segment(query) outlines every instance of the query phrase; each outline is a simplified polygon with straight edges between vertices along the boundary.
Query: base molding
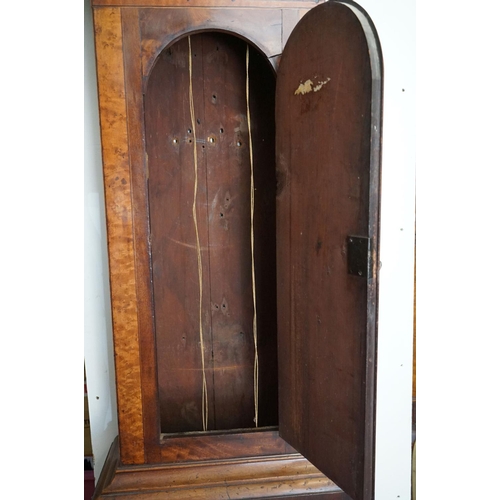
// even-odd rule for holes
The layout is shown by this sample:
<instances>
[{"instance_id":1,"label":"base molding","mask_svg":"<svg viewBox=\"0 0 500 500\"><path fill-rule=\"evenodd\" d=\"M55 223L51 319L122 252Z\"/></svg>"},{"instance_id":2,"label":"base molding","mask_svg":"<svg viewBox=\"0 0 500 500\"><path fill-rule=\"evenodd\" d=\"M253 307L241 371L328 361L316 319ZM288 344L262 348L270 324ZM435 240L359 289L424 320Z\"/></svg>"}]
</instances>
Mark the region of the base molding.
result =
<instances>
[{"instance_id":1,"label":"base molding","mask_svg":"<svg viewBox=\"0 0 500 500\"><path fill-rule=\"evenodd\" d=\"M282 455L193 462L131 466L120 465L118 438L111 447L94 495L94 500L167 500L188 500L253 499L257 498L278 499L292 498L296 500L312 495L317 499L348 500L349 498L341 489L320 472L301 455L297 453Z\"/></svg>"}]
</instances>

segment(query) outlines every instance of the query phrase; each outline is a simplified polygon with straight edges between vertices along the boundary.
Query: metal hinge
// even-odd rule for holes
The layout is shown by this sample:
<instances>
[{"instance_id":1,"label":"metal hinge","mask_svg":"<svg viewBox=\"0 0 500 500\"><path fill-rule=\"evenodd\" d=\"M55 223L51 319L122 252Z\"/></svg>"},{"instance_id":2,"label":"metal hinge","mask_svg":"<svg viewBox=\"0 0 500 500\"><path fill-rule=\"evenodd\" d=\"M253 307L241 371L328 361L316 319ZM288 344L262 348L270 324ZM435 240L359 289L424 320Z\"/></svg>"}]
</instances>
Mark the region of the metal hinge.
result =
<instances>
[{"instance_id":1,"label":"metal hinge","mask_svg":"<svg viewBox=\"0 0 500 500\"><path fill-rule=\"evenodd\" d=\"M367 278L372 278L373 267L371 251L371 238L360 236L347 236L347 255L348 273L354 275Z\"/></svg>"}]
</instances>

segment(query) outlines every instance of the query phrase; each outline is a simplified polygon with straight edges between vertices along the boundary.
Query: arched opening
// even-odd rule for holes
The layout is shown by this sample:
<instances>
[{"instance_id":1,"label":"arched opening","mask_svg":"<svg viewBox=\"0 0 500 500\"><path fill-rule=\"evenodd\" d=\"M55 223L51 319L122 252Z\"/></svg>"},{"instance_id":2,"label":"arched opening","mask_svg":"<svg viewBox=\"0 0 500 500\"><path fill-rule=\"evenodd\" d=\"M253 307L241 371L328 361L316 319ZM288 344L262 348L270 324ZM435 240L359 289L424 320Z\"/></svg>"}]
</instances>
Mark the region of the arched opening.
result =
<instances>
[{"instance_id":1,"label":"arched opening","mask_svg":"<svg viewBox=\"0 0 500 500\"><path fill-rule=\"evenodd\" d=\"M275 75L266 57L242 39L221 32L202 32L179 40L162 51L151 72L144 97L152 276L161 433L172 433L259 428L278 425L278 409L276 310L276 220L275 128L274 119Z\"/></svg>"}]
</instances>

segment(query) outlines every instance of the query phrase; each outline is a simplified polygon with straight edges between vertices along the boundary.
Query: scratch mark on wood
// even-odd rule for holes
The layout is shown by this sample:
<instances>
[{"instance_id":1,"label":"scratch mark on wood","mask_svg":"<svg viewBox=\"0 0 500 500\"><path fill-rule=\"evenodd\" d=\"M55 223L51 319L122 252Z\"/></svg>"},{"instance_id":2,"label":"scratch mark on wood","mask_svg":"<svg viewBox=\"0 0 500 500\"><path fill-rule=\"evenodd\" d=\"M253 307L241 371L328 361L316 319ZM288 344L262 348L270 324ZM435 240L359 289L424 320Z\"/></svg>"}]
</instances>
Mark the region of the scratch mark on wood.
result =
<instances>
[{"instance_id":1,"label":"scratch mark on wood","mask_svg":"<svg viewBox=\"0 0 500 500\"><path fill-rule=\"evenodd\" d=\"M196 251L196 245L182 242L173 238L169 238L169 240L180 245L185 247L195 249ZM228 245L210 245L209 247L205 246L201 246L200 249L203 251L207 251L214 248L227 248L230 246Z\"/></svg>"}]
</instances>

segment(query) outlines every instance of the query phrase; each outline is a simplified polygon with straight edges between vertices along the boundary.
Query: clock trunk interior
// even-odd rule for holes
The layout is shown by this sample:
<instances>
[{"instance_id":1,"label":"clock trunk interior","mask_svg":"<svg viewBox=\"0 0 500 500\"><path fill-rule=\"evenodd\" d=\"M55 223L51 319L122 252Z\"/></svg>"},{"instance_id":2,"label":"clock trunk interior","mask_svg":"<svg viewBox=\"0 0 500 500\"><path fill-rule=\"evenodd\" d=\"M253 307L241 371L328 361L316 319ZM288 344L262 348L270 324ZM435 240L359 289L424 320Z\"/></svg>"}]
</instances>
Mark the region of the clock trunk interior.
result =
<instances>
[{"instance_id":1,"label":"clock trunk interior","mask_svg":"<svg viewBox=\"0 0 500 500\"><path fill-rule=\"evenodd\" d=\"M372 500L374 478L375 374L378 276L379 179L382 79L381 56L376 32L365 11L349 0L93 0L113 322L119 434L112 446L96 490L95 499L180 500L214 500L222 498L302 498Z\"/></svg>"},{"instance_id":2,"label":"clock trunk interior","mask_svg":"<svg viewBox=\"0 0 500 500\"><path fill-rule=\"evenodd\" d=\"M144 98L146 151L148 160L148 189L151 261L161 432L165 434L205 431L220 431L278 426L278 410L276 288L276 195L274 110L275 74L267 58L240 38L221 32L206 31L180 39L164 49L158 57L149 75Z\"/></svg>"}]
</instances>

